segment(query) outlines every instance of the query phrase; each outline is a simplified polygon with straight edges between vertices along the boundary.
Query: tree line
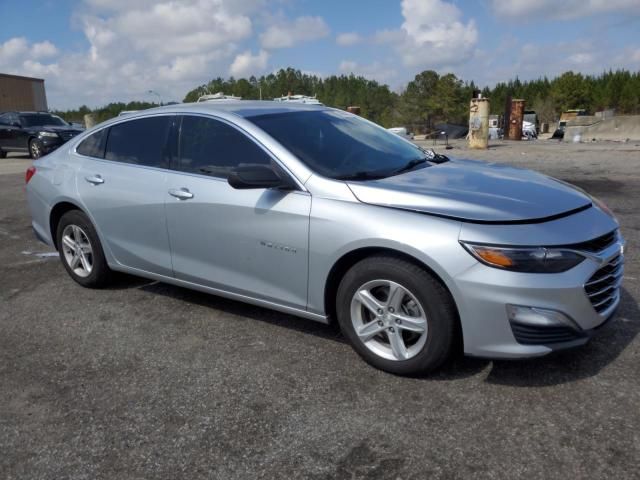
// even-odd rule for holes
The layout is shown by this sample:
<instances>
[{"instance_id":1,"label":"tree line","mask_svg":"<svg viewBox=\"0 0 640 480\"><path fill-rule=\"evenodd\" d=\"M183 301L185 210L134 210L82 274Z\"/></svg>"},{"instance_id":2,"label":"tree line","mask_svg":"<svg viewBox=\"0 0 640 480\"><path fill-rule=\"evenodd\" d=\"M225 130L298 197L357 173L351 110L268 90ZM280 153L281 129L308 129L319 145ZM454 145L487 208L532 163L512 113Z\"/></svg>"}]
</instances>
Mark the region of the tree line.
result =
<instances>
[{"instance_id":1,"label":"tree line","mask_svg":"<svg viewBox=\"0 0 640 480\"><path fill-rule=\"evenodd\" d=\"M429 70L417 74L400 94L395 92L386 85L360 76L350 75L334 75L325 77L304 73L291 67L266 75L239 79L218 77L189 91L184 98L184 102L194 102L202 95L220 92L248 99L270 99L290 94L314 95L325 105L342 109L352 106L359 106L363 116L386 127L406 125L417 131L426 129L435 124L445 122L464 125L468 122L468 105L475 91L491 100L491 113L503 114L507 97L526 99L526 109L536 110L542 122L555 122L564 110L580 108L592 112L612 108L619 114L640 114L640 72L630 72L626 70L608 71L598 75L585 75L568 71L552 79L545 77L527 81L516 79L498 83L492 88L481 88L472 81L464 81L452 73L442 74ZM93 113L99 122L117 115L122 110L138 110L158 105L147 102L131 102L129 103L113 103L93 111L87 107L57 113L67 119L77 120L87 113Z\"/></svg>"},{"instance_id":2,"label":"tree line","mask_svg":"<svg viewBox=\"0 0 640 480\"><path fill-rule=\"evenodd\" d=\"M120 102L113 102L100 108L92 109L85 105L76 109L64 110L56 110L52 112L70 122L75 122L82 123L85 114L93 114L96 124L115 117L122 111L128 111L143 110L154 107L158 107L159 104L150 102L140 101L133 101L128 103Z\"/></svg>"}]
</instances>

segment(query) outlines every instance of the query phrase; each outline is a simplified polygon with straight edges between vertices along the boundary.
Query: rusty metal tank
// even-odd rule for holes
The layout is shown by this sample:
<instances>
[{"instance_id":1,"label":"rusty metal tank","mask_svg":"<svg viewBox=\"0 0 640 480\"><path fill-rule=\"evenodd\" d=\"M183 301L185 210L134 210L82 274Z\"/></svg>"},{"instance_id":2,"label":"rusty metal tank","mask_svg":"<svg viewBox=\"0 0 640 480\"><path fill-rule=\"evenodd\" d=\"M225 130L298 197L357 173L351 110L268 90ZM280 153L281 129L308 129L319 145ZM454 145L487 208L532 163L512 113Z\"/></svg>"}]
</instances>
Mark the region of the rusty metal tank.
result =
<instances>
[{"instance_id":1,"label":"rusty metal tank","mask_svg":"<svg viewBox=\"0 0 640 480\"><path fill-rule=\"evenodd\" d=\"M521 99L512 99L510 103L510 109L508 123L505 127L505 138L512 140L522 140L522 127L525 104L525 100Z\"/></svg>"}]
</instances>

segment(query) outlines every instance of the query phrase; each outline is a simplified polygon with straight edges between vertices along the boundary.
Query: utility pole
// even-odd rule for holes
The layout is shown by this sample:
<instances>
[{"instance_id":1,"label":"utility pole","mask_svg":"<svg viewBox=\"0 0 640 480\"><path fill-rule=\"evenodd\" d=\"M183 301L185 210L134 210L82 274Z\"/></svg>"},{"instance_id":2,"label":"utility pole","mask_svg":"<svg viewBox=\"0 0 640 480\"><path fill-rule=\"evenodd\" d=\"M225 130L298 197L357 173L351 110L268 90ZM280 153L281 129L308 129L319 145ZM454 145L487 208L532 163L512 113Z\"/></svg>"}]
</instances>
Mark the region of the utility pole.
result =
<instances>
[{"instance_id":1,"label":"utility pole","mask_svg":"<svg viewBox=\"0 0 640 480\"><path fill-rule=\"evenodd\" d=\"M159 100L161 106L163 105L163 101L161 96L160 95L160 94L153 90L148 90L147 94L152 94L157 96Z\"/></svg>"}]
</instances>

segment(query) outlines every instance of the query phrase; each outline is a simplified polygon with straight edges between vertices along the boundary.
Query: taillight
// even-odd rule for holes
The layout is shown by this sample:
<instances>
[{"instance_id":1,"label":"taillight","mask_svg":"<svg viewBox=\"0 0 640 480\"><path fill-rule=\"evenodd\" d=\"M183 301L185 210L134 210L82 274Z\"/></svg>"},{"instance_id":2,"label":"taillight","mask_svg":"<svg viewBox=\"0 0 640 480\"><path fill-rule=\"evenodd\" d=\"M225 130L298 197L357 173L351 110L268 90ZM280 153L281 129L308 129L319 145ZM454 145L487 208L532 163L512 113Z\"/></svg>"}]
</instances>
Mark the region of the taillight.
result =
<instances>
[{"instance_id":1,"label":"taillight","mask_svg":"<svg viewBox=\"0 0 640 480\"><path fill-rule=\"evenodd\" d=\"M25 174L25 183L27 183L28 184L31 179L35 174L36 172L36 168L32 166L28 168Z\"/></svg>"}]
</instances>

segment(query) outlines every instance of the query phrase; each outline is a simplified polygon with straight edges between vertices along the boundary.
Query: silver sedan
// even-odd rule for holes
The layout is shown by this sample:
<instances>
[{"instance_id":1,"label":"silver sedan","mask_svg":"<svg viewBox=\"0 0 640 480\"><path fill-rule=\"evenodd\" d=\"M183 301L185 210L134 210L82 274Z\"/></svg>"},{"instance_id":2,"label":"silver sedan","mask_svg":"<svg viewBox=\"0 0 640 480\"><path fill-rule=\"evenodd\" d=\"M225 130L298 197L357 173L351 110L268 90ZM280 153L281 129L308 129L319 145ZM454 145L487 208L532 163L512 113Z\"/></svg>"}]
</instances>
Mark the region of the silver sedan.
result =
<instances>
[{"instance_id":1,"label":"silver sedan","mask_svg":"<svg viewBox=\"0 0 640 480\"><path fill-rule=\"evenodd\" d=\"M466 354L496 358L530 357L584 344L612 316L619 302L623 268L623 243L616 220L606 206L581 190L541 174L500 165L451 159L421 148L355 115L321 106L267 102L232 101L177 105L139 112L98 125L32 165L27 174L27 193L36 236L58 250L66 271L78 284L94 288L106 285L117 270L266 307L320 322L336 321L356 351L373 366L398 374L418 374L438 368L460 344Z\"/></svg>"}]
</instances>

